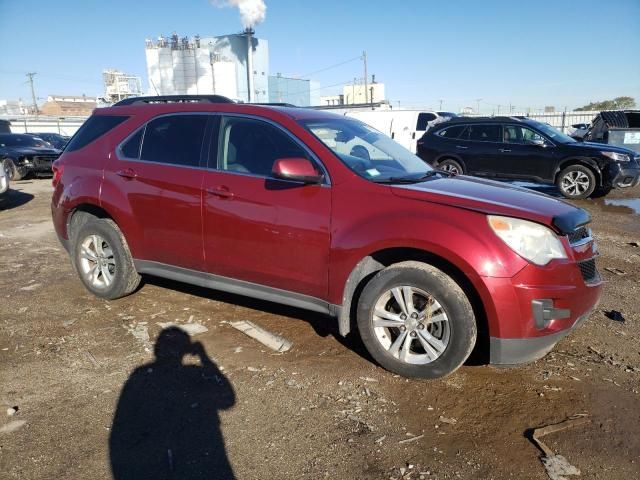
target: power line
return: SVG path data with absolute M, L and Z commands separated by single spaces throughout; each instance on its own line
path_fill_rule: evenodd
M 361 60 L 363 56 L 358 56 L 333 65 L 332 65 L 305 75 L 301 76 L 300 79 L 304 79 L 316 74 L 319 73 L 338 67 L 357 60 Z

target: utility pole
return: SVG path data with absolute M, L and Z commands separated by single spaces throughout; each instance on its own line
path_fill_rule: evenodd
M 33 106 L 34 111 L 35 115 L 38 115 L 38 110 L 35 92 L 34 87 L 34 83 L 33 78 L 36 74 L 38 72 L 30 72 L 25 75 L 29 78 L 28 82 L 29 81 L 31 89 Z
M 479 116 L 480 110 L 480 101 L 482 101 L 482 98 L 478 98 L 477 100 L 476 98 L 477 106 L 477 110 L 476 112 Z
M 363 51 L 363 56 L 362 56 L 364 64 L 364 77 L 365 97 L 365 103 L 369 103 L 368 98 L 368 81 L 367 60 L 367 55 L 366 51 Z
M 500 111 L 501 105 L 497 105 L 497 113 L 498 117 L 500 115 Z
M 444 99 L 440 99 L 439 102 L 439 110 L 442 110 L 443 100 Z

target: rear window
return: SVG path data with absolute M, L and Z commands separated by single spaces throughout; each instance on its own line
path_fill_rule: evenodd
M 424 131 L 428 129 L 428 123 L 436 119 L 437 117 L 435 114 L 431 113 L 420 113 L 418 116 L 416 130 L 419 131 Z
M 129 117 L 125 116 L 95 115 L 86 120 L 84 123 L 72 138 L 66 146 L 65 151 L 73 151 L 78 150 L 87 145 L 125 121 Z

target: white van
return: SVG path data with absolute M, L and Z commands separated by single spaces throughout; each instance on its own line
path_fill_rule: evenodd
M 358 111 L 346 112 L 345 115 L 359 120 L 371 126 L 390 137 L 415 154 L 417 150 L 417 142 L 428 129 L 435 124 L 448 119 L 457 115 L 447 112 L 437 112 L 417 110 L 382 110 L 362 111 Z

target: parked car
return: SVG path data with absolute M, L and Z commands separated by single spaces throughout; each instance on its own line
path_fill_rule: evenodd
M 53 148 L 43 140 L 26 134 L 0 134 L 0 157 L 6 170 L 12 180 L 19 180 L 30 174 L 52 174 L 52 163 L 60 154 L 60 150 Z
M 594 263 L 597 252 L 585 210 L 548 196 L 506 184 L 436 171 L 387 136 L 355 119 L 310 109 L 237 104 L 218 96 L 132 98 L 93 112 L 54 164 L 52 211 L 54 227 L 84 286 L 99 298 L 115 299 L 135 292 L 144 273 L 324 313 L 338 318 L 339 332 L 345 336 L 356 326 L 368 351 L 381 366 L 405 376 L 434 378 L 449 374 L 463 364 L 478 341 L 490 345 L 490 362 L 501 365 L 527 362 L 545 355 L 559 340 L 583 322 L 598 303 L 603 283 Z M 351 153 L 356 146 L 367 150 L 368 161 Z
M 605 111 L 601 112 L 595 117 L 589 130 L 584 136 L 584 140 L 589 142 L 602 143 L 627 148 L 635 151 L 636 156 L 640 157 L 640 110 L 627 110 L 623 111 Z
M 44 140 L 56 149 L 63 150 L 65 146 L 68 142 L 70 138 L 69 136 L 64 136 L 60 134 L 56 133 L 28 133 L 28 135 Z
M 615 146 L 577 141 L 547 124 L 522 117 L 489 117 L 485 118 L 458 118 L 438 125 L 424 135 L 418 143 L 418 155 L 430 165 L 458 174 L 467 174 L 492 178 L 513 179 L 555 184 L 565 197 L 573 199 L 587 198 L 595 192 L 605 194 L 612 188 L 637 186 L 640 181 L 640 163 L 633 151 Z
M 357 111 L 347 112 L 345 115 L 359 120 L 379 130 L 413 153 L 416 153 L 416 142 L 426 131 L 434 125 L 452 118 L 456 115 L 449 112 L 436 112 L 416 110 L 369 110 L 365 111 L 359 110 Z
M 0 206 L 4 199 L 8 194 L 10 186 L 10 179 L 8 174 L 6 171 L 2 162 L 0 162 Z
M 579 124 L 574 124 L 570 126 L 567 130 L 567 135 L 577 140 L 582 140 L 588 131 L 590 124 L 586 123 L 577 123 Z

